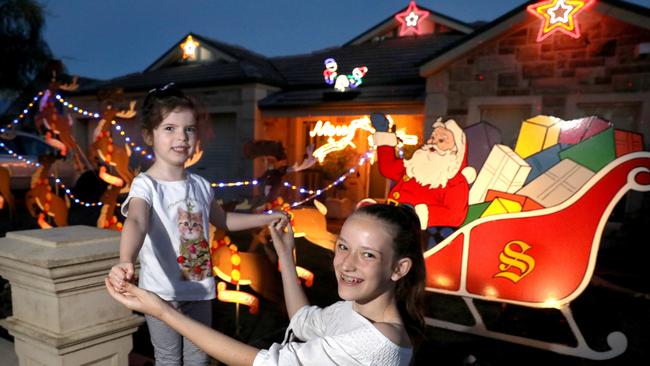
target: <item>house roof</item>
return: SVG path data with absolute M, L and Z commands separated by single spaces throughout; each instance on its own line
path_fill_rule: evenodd
M 400 27 L 400 23 L 395 19 L 395 15 L 404 12 L 408 7 L 408 5 L 376 25 L 352 39 L 343 45 L 343 47 L 364 43 L 384 34 L 392 29 Z M 429 12 L 428 19 L 446 26 L 463 34 L 467 34 L 473 32 L 474 26 L 459 20 L 434 11 L 423 6 L 417 5 L 420 10 L 424 10 Z
M 322 107 L 326 105 L 328 108 L 343 107 L 355 105 L 374 105 L 398 102 L 402 104 L 422 104 L 425 96 L 425 90 L 424 85 L 418 84 L 411 84 L 409 85 L 377 86 L 364 86 L 362 90 L 356 90 L 340 93 L 330 88 L 307 89 L 284 91 L 272 94 L 258 102 L 258 107 L 265 110 L 274 109 L 284 109 L 314 107 Z
M 284 89 L 262 100 L 257 104 L 262 108 L 270 108 L 309 105 L 324 103 L 342 103 L 346 97 L 341 95 L 338 99 L 328 94 L 335 92 L 333 87 L 327 85 L 323 79 L 324 63 L 325 58 L 334 58 L 337 62 L 340 74 L 350 73 L 356 66 L 366 66 L 368 70 L 361 85 L 354 91 L 343 93 L 348 95 L 347 103 L 377 102 L 383 100 L 424 100 L 425 80 L 420 76 L 418 65 L 433 53 L 462 36 L 457 34 L 433 34 L 424 36 L 392 38 L 377 42 L 371 42 L 324 50 L 304 55 L 271 58 L 271 60 L 286 81 Z
M 421 64 L 420 73 L 422 77 L 428 77 L 443 68 L 451 62 L 462 56 L 476 47 L 497 37 L 510 30 L 515 26 L 521 23 L 532 20 L 531 16 L 526 10 L 527 6 L 540 0 L 535 0 L 527 2 L 479 28 L 474 32 L 462 37 L 430 55 L 429 59 Z M 593 9 L 599 12 L 643 28 L 650 29 L 650 9 L 642 6 L 619 0 L 597 0 Z
M 232 45 L 195 34 L 188 34 L 201 42 L 203 46 L 220 55 L 221 56 L 210 62 L 180 65 L 172 65 L 172 59 L 176 60 L 178 46 L 188 35 L 184 37 L 142 72 L 138 72 L 103 81 L 85 84 L 76 94 L 91 94 L 101 89 L 113 87 L 120 87 L 127 91 L 133 91 L 148 90 L 166 83 L 172 80 L 182 87 L 193 87 L 237 84 L 249 82 L 257 82 L 280 86 L 286 82 L 282 76 L 275 68 L 268 58 L 241 47 Z
M 423 100 L 425 81 L 419 74 L 419 66 L 430 55 L 461 37 L 459 33 L 443 33 L 411 37 L 392 38 L 377 42 L 372 42 L 327 49 L 301 55 L 268 58 L 245 49 L 204 37 L 192 35 L 203 44 L 217 50 L 236 61 L 228 62 L 223 60 L 179 66 L 167 66 L 166 61 L 177 46 L 173 47 L 145 70 L 105 81 L 96 81 L 84 84 L 76 94 L 92 94 L 103 88 L 122 87 L 125 92 L 147 90 L 173 80 L 181 87 L 193 87 L 236 84 L 247 82 L 257 82 L 282 87 L 283 90 L 262 100 L 259 105 L 264 108 L 274 108 L 323 103 L 356 103 L 377 102 L 383 100 Z M 350 73 L 355 66 L 368 66 L 368 72 L 354 97 L 355 93 L 348 94 L 349 100 L 327 96 L 333 89 L 327 86 L 323 80 L 324 60 L 331 57 L 336 59 L 342 74 Z M 378 86 L 389 86 L 388 91 L 381 96 Z

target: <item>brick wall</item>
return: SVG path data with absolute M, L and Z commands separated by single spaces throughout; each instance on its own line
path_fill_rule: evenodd
M 468 110 L 468 100 L 473 97 L 502 96 L 542 96 L 541 114 L 565 115 L 566 96 L 584 94 L 632 93 L 650 92 L 650 55 L 638 56 L 635 51 L 639 43 L 650 42 L 650 31 L 626 23 L 591 10 L 579 16 L 582 37 L 576 39 L 557 33 L 538 43 L 536 39 L 539 28 L 539 20 L 531 20 L 492 41 L 485 43 L 449 65 L 443 72 L 448 79 L 447 102 L 447 115 L 463 123 L 472 123 L 477 121 L 466 121 Z M 430 89 L 428 93 L 436 93 Z

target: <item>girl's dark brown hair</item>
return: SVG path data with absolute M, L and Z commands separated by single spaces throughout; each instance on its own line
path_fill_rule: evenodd
M 408 258 L 412 260 L 412 265 L 408 273 L 396 282 L 396 299 L 398 308 L 408 334 L 414 347 L 418 346 L 424 338 L 425 326 L 424 316 L 425 308 L 425 266 L 421 243 L 421 233 L 419 220 L 413 209 L 402 205 L 398 206 L 383 204 L 374 204 L 361 207 L 354 214 L 365 214 L 379 219 L 384 222 L 389 230 L 393 235 L 393 246 L 395 253 L 395 259 Z
M 204 118 L 203 113 L 200 112 L 202 109 L 196 100 L 185 94 L 173 82 L 161 87 L 150 90 L 144 100 L 142 110 L 142 130 L 149 134 L 172 112 L 177 109 L 186 109 L 192 111 L 200 129 Z

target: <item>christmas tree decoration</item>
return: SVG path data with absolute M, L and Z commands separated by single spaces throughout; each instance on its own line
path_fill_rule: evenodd
M 182 50 L 182 59 L 192 61 L 196 60 L 196 56 L 197 50 L 200 44 L 200 43 L 193 39 L 192 35 L 188 35 L 184 42 L 179 45 Z
M 541 42 L 556 32 L 560 32 L 576 39 L 580 37 L 580 33 L 579 24 L 577 20 L 577 15 L 594 3 L 594 0 L 546 0 L 528 6 L 527 11 L 534 16 L 541 19 L 542 21 L 537 38 L 537 42 Z
M 395 18 L 401 25 L 399 33 L 400 36 L 414 35 L 418 35 L 422 34 L 422 30 L 421 26 L 424 19 L 428 17 L 430 13 L 426 11 L 419 9 L 416 4 L 415 1 L 411 1 L 408 7 L 404 12 L 396 14 Z

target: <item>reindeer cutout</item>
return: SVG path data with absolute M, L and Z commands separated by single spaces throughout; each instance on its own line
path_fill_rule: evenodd
M 33 174 L 31 188 L 25 195 L 25 203 L 28 211 L 32 217 L 37 218 L 38 223 L 41 228 L 48 228 L 52 227 L 52 221 L 58 227 L 67 226 L 69 202 L 61 198 L 52 191 L 48 178 L 50 169 L 56 158 L 50 155 L 45 155 L 38 158 L 41 165 Z
M 0 210 L 7 206 L 11 218 L 15 213 L 15 203 L 13 195 L 10 188 L 10 182 L 11 178 L 10 171 L 4 167 L 0 167 Z
M 105 164 L 105 166 L 100 167 L 100 178 L 110 184 L 120 187 L 124 187 L 129 186 L 134 177 L 129 167 L 129 160 L 131 152 L 126 144 L 119 145 L 114 143 L 111 132 L 111 126 L 113 121 L 117 118 L 130 119 L 136 115 L 135 106 L 135 101 L 131 101 L 128 110 L 118 110 L 114 108 L 112 103 L 107 103 L 104 109 L 100 120 L 94 132 L 94 140 L 89 149 L 89 160 Z M 111 174 L 114 170 L 117 174 Z
M 650 192 L 650 152 L 634 152 L 617 158 L 596 173 L 572 196 L 559 204 L 537 210 L 483 217 L 462 227 L 424 254 L 426 269 L 426 287 L 428 291 L 461 296 L 468 306 L 475 322 L 474 326 L 427 318 L 427 324 L 456 331 L 467 332 L 564 354 L 599 360 L 612 358 L 624 352 L 627 346 L 627 338 L 621 332 L 612 332 L 606 337 L 610 350 L 600 351 L 590 348 L 575 321 L 569 306 L 585 289 L 592 278 L 602 234 L 606 223 L 615 205 L 628 190 Z M 502 333 L 488 329 L 473 302 L 474 299 L 510 303 L 535 308 L 557 308 L 564 315 L 577 341 L 576 347 Z M 553 228 L 551 232 L 542 228 Z
M 303 237 L 312 244 L 319 246 L 330 251 L 334 251 L 334 246 L 337 236 L 328 231 L 326 218 L 327 210 L 326 206 L 317 200 L 314 200 L 315 208 L 307 207 L 303 207 L 292 210 L 292 222 L 295 237 Z
M 262 206 L 273 201 L 279 197 L 282 187 L 282 180 L 287 173 L 298 172 L 307 169 L 315 164 L 316 160 L 311 154 L 313 147 L 308 148 L 308 154 L 305 154 L 304 159 L 300 164 L 295 163 L 290 167 L 287 166 L 287 156 L 284 148 L 281 142 L 268 140 L 257 140 L 246 143 L 243 148 L 243 153 L 246 158 L 253 160 L 257 158 L 264 158 L 265 171 L 261 176 L 257 178 L 258 184 L 263 188 L 263 193 L 253 198 L 250 203 L 250 207 L 254 208 Z
M 85 170 L 86 166 L 81 159 L 84 155 L 73 136 L 71 128 L 73 121 L 70 115 L 63 116 L 59 114 L 55 106 L 56 104 L 55 96 L 58 89 L 65 90 L 75 90 L 78 86 L 76 79 L 70 84 L 59 84 L 56 80 L 56 74 L 54 71 L 52 81 L 42 97 L 39 107 L 39 111 L 35 117 L 35 125 L 40 134 L 44 136 L 47 143 L 60 150 L 61 155 L 66 156 L 73 150 L 73 157 L 76 169 L 81 172 Z
M 123 225 L 115 214 L 115 210 L 117 206 L 117 200 L 121 190 L 119 186 L 109 184 L 107 188 L 100 199 L 102 206 L 99 217 L 97 221 L 97 227 L 105 229 L 120 231 L 122 230 Z

